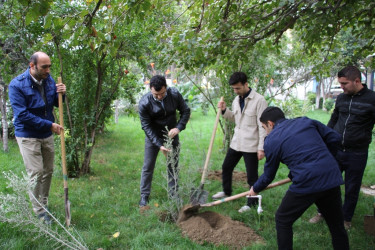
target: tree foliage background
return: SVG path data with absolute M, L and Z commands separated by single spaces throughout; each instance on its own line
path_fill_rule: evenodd
M 174 79 L 192 84 L 204 94 L 205 101 L 215 108 L 215 101 L 218 96 L 224 95 L 228 103 L 232 100 L 233 94 L 227 83 L 228 76 L 233 72 L 241 70 L 248 74 L 250 85 L 266 96 L 271 102 L 276 94 L 288 92 L 293 87 L 314 77 L 320 81 L 324 78 L 334 76 L 339 68 L 347 64 L 353 64 L 366 68 L 374 68 L 374 60 L 368 56 L 374 53 L 375 30 L 374 17 L 375 2 L 371 0 L 247 0 L 130 0 L 126 1 L 114 0 L 57 0 L 0 0 L 0 80 L 3 98 L 6 103 L 6 87 L 10 80 L 27 68 L 29 56 L 36 51 L 41 50 L 49 54 L 53 62 L 52 76 L 56 79 L 60 75 L 67 86 L 65 117 L 68 159 L 71 175 L 90 173 L 90 161 L 97 134 L 104 129 L 106 123 L 112 114 L 112 102 L 120 97 L 136 104 L 137 95 L 143 88 L 143 82 L 154 72 L 162 73 L 171 68 Z M 203 88 L 201 78 L 209 79 L 210 88 Z M 270 82 L 278 91 L 271 91 Z M 294 79 L 293 84 L 286 84 L 290 79 Z M 150 62 L 154 62 L 155 68 L 150 66 Z

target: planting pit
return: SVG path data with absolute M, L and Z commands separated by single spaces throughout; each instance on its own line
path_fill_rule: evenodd
M 264 242 L 263 238 L 256 234 L 255 231 L 248 227 L 243 222 L 235 221 L 230 218 L 211 211 L 206 211 L 201 213 L 191 214 L 188 216 L 184 217 L 178 221 L 178 226 L 181 228 L 183 236 L 187 237 L 193 241 L 202 244 L 205 242 L 211 243 L 217 246 L 224 245 L 237 249 L 257 243 L 262 243 Z
M 233 171 L 233 174 L 232 179 L 233 183 L 240 182 L 247 182 L 247 176 L 245 172 L 235 171 Z M 207 178 L 211 180 L 215 180 L 222 181 L 222 171 L 220 170 L 215 170 L 213 171 L 209 171 Z

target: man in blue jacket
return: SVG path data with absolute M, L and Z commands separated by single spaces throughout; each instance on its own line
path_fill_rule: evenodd
M 277 234 L 278 249 L 293 249 L 293 224 L 314 202 L 325 217 L 332 237 L 332 242 L 334 249 L 349 249 L 348 237 L 344 227 L 340 186 L 343 182 L 339 167 L 333 155 L 337 153 L 337 148 L 341 139 L 338 133 L 317 121 L 304 117 L 289 120 L 285 118 L 284 114 L 278 107 L 269 107 L 264 110 L 260 118 L 263 127 L 268 135 L 265 140 L 264 148 L 266 156 L 266 161 L 263 174 L 248 192 L 250 196 L 256 195 L 270 184 L 275 177 L 280 163 L 284 163 L 290 170 L 289 176 L 292 182 L 275 215 Z
M 35 186 L 30 196 L 33 209 L 37 216 L 47 224 L 51 223 L 51 219 L 43 207 L 47 208 L 48 203 L 48 199 L 54 164 L 54 141 L 52 133 L 59 134 L 63 131 L 63 127 L 58 124 L 54 123 L 53 107 L 58 105 L 58 93 L 65 93 L 66 89 L 65 84 L 56 84 L 50 74 L 51 61 L 48 55 L 42 52 L 36 52 L 31 57 L 29 63 L 29 68 L 23 73 L 12 80 L 9 86 L 9 98 L 13 109 L 14 119 L 15 134 L 26 169 L 28 176 L 35 181 Z
M 141 124 L 145 134 L 145 146 L 144 163 L 142 168 L 140 189 L 141 195 L 139 206 L 143 207 L 147 205 L 151 191 L 151 187 L 154 169 L 157 156 L 160 150 L 165 156 L 172 150 L 164 147 L 165 137 L 167 135 L 166 126 L 169 131 L 168 136 L 173 139 L 173 150 L 179 150 L 179 138 L 178 134 L 185 129 L 187 123 L 190 117 L 190 110 L 182 96 L 177 89 L 167 87 L 166 79 L 160 75 L 156 75 L 151 78 L 150 83 L 150 92 L 144 95 L 139 102 L 139 112 Z M 176 198 L 178 186 L 178 159 L 175 159 L 174 164 L 168 164 L 168 195 L 172 198 Z M 177 110 L 179 113 L 179 120 L 177 120 Z M 178 152 L 174 155 L 178 158 Z

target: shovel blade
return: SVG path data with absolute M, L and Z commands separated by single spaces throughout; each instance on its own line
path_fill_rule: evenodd
M 207 202 L 208 196 L 209 195 L 208 191 L 207 191 L 200 189 L 193 189 L 191 194 L 190 199 L 191 204 L 195 205 L 200 204 L 205 204 Z

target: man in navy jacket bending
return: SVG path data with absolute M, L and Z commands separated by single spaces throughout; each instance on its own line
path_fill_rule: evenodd
M 290 170 L 289 176 L 292 182 L 276 213 L 277 240 L 279 249 L 293 249 L 293 224 L 314 202 L 326 219 L 331 234 L 334 249 L 349 249 L 348 237 L 344 227 L 340 186 L 343 182 L 340 170 L 334 156 L 341 138 L 338 133 L 319 122 L 305 117 L 290 119 L 285 119 L 284 113 L 278 107 L 267 107 L 259 118 L 267 134 L 264 145 L 266 160 L 264 167 L 264 173 L 248 192 L 250 196 L 256 195 L 270 184 L 275 177 L 280 163 L 284 163 Z

